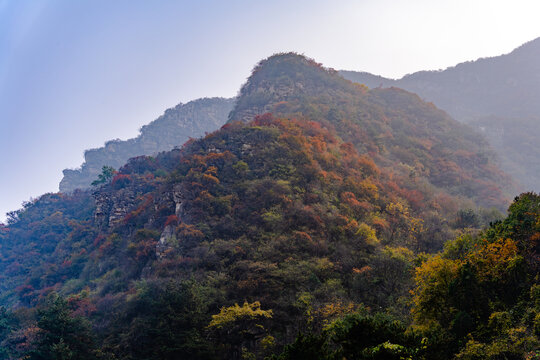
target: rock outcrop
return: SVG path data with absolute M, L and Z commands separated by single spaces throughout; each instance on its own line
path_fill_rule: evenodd
M 112 140 L 107 142 L 104 147 L 87 150 L 85 154 L 85 161 L 79 169 L 67 169 L 63 171 L 64 176 L 59 186 L 61 192 L 70 192 L 78 188 L 83 189 L 88 188 L 101 172 L 104 165 L 110 166 L 116 169 L 125 164 L 129 158 L 144 155 L 153 155 L 162 151 L 167 151 L 182 145 L 190 138 L 196 138 L 218 129 L 225 123 L 234 103 L 234 99 L 214 98 L 206 98 L 192 101 L 186 104 L 180 104 L 173 108 L 166 110 L 162 116 L 141 128 L 140 134 L 137 138 L 126 140 Z

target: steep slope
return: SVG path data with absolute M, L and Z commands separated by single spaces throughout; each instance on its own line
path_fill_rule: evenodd
M 261 355 L 263 350 L 258 340 L 238 343 L 232 332 L 218 332 L 211 341 L 205 340 L 207 326 L 221 307 L 247 301 L 272 310 L 272 319 L 264 322 L 265 328 L 246 329 L 256 340 L 269 333 L 281 344 L 290 341 L 305 324 L 303 318 L 308 310 L 314 314 L 317 327 L 334 316 L 328 309 L 355 309 L 364 304 L 402 314 L 408 296 L 414 249 L 421 249 L 438 237 L 450 238 L 454 233 L 445 218 L 451 218 L 453 198 L 434 194 L 422 204 L 406 189 L 397 184 L 393 174 L 377 167 L 368 156 L 361 155 L 318 123 L 305 120 L 276 119 L 266 114 L 247 124 L 231 124 L 201 140 L 190 142 L 183 148 L 160 154 L 156 158 L 142 157 L 132 159 L 111 182 L 96 191 L 92 200 L 85 191 L 70 195 L 47 195 L 26 206 L 0 235 L 2 247 L 2 285 L 4 301 L 17 301 L 20 305 L 33 306 L 42 304 L 52 290 L 70 296 L 72 309 L 92 320 L 106 351 L 122 359 L 175 358 L 196 354 L 196 358 L 234 358 L 233 353 L 243 346 Z M 7 344 L 22 341 L 12 337 Z M 215 349 L 224 349 L 220 356 Z
M 66 325 L 93 330 L 100 347 L 99 355 L 87 346 L 82 358 L 150 359 L 155 358 L 237 359 L 250 356 L 261 359 L 291 342 L 299 331 L 318 330 L 340 316 L 366 307 L 384 310 L 406 319 L 416 253 L 438 250 L 464 228 L 482 225 L 465 220 L 482 217 L 483 224 L 493 220 L 489 212 L 459 212 L 477 204 L 501 206 L 505 201 L 497 184 L 499 175 L 473 133 L 415 95 L 399 90 L 373 90 L 351 83 L 313 61 L 295 54 L 279 54 L 260 63 L 242 90 L 228 124 L 201 139 L 189 140 L 184 146 L 152 157 L 143 156 L 130 159 L 110 182 L 93 191 L 45 195 L 12 214 L 8 227 L 0 227 L 0 287 L 4 304 L 41 310 L 36 313 L 23 308 L 16 312 L 20 323 L 0 339 L 1 347 L 15 358 L 41 351 L 46 354 L 77 341 L 64 332 L 48 327 L 55 318 L 74 319 Z M 52 292 L 68 298 L 60 301 Z
M 230 116 L 229 122 L 248 120 L 257 114 L 269 112 L 281 117 L 303 117 L 319 122 L 329 128 L 333 128 L 343 140 L 354 144 L 358 151 L 369 154 L 379 166 L 391 168 L 395 173 L 421 181 L 427 181 L 436 188 L 443 189 L 453 195 L 461 195 L 473 199 L 482 206 L 496 206 L 503 210 L 506 205 L 502 189 L 508 189 L 508 178 L 498 171 L 489 148 L 482 135 L 452 119 L 431 104 L 423 102 L 418 96 L 396 88 L 369 90 L 365 87 L 340 78 L 335 71 L 325 69 L 315 62 L 295 54 L 282 54 L 263 61 L 254 70 L 253 75 L 241 90 L 239 99 Z
M 141 128 L 139 137 L 123 141 L 119 140 L 108 141 L 103 148 L 92 149 L 85 152 L 85 160 L 80 169 L 67 169 L 63 171 L 64 176 L 59 186 L 61 192 L 70 192 L 78 188 L 81 189 L 88 188 L 101 172 L 103 166 L 110 166 L 114 168 L 118 168 L 126 163 L 129 158 L 144 155 L 152 155 L 162 151 L 170 150 L 176 146 L 180 146 L 190 138 L 202 136 L 206 133 L 214 131 L 224 124 L 234 103 L 234 99 L 212 98 L 205 98 L 178 105 L 165 111 L 162 116 Z
M 502 161 L 502 166 L 504 170 L 515 175 L 518 180 L 530 190 L 540 190 L 539 182 L 540 170 L 537 166 L 530 166 L 530 157 L 540 157 L 540 142 L 534 141 L 523 156 L 521 145 L 523 139 L 540 136 L 540 103 L 537 98 L 540 91 L 540 37 L 505 55 L 462 63 L 442 71 L 423 71 L 408 75 L 398 80 L 389 79 L 363 72 L 341 71 L 341 75 L 348 79 L 374 88 L 395 86 L 418 94 L 421 98 L 432 102 L 458 120 L 486 129 L 485 133 Z M 505 141 L 498 141 L 501 136 Z M 488 121 L 492 116 L 493 122 Z

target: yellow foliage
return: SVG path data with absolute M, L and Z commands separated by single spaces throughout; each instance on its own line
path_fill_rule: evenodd
M 360 187 L 363 192 L 363 193 L 367 194 L 374 199 L 378 199 L 379 195 L 378 193 L 378 189 L 376 185 L 368 179 L 364 179 L 360 184 Z
M 499 240 L 485 244 L 477 249 L 466 257 L 467 260 L 476 265 L 478 277 L 480 280 L 491 279 L 499 277 L 508 271 L 508 267 L 515 261 L 518 259 L 518 250 L 515 241 L 508 239 L 499 239 Z
M 362 224 L 358 225 L 358 230 L 356 231 L 356 235 L 359 235 L 363 241 L 364 241 L 369 245 L 375 245 L 379 243 L 379 241 L 376 235 L 376 231 L 368 225 L 364 223 L 360 223 Z
M 244 302 L 243 307 L 236 304 L 234 306 L 226 307 L 222 307 L 219 314 L 212 315 L 212 319 L 208 326 L 210 328 L 222 329 L 224 327 L 232 324 L 238 321 L 245 320 L 251 320 L 263 318 L 272 318 L 273 313 L 272 310 L 262 310 L 259 300 L 252 303 Z
M 415 306 L 413 310 L 416 320 L 420 323 L 428 323 L 432 320 L 436 320 L 440 313 L 447 311 L 445 304 L 448 294 L 448 290 L 452 281 L 456 278 L 460 264 L 460 261 L 445 259 L 439 255 L 435 255 L 429 259 L 416 269 L 415 280 L 417 287 L 412 293 Z
M 268 335 L 262 339 L 261 340 L 261 346 L 264 348 L 262 349 L 268 350 L 272 349 L 276 344 L 275 338 L 273 337 L 274 336 Z
M 389 203 L 386 207 L 386 211 L 390 214 L 395 216 L 400 215 L 404 215 L 408 216 L 409 214 L 409 210 L 407 206 L 400 202 L 395 202 L 397 203 Z
M 357 311 L 359 307 L 357 304 L 350 302 L 346 303 L 339 302 L 327 304 L 317 310 L 318 316 L 323 319 L 323 325 L 327 325 L 334 319 L 342 317 L 347 314 L 353 313 Z
M 385 246 L 384 250 L 383 250 L 390 258 L 398 260 L 401 260 L 405 262 L 411 262 L 414 258 L 415 255 L 413 251 L 405 247 L 397 247 Z

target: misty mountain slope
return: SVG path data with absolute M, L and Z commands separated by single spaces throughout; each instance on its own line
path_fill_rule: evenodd
M 230 116 L 229 122 L 246 121 L 258 114 L 269 112 L 281 117 L 305 117 L 334 129 L 343 140 L 353 143 L 360 152 L 369 154 L 378 164 L 426 180 L 432 185 L 454 194 L 476 199 L 481 205 L 505 207 L 504 200 L 497 205 L 496 197 L 503 198 L 504 189 L 509 190 L 509 178 L 499 171 L 492 158 L 492 152 L 481 134 L 470 127 L 459 123 L 432 105 L 421 100 L 417 95 L 395 88 L 369 90 L 365 87 L 342 79 L 335 70 L 323 68 L 313 61 L 295 54 L 282 54 L 265 59 L 255 68 L 253 74 L 241 90 L 239 98 Z
M 384 87 L 395 86 L 415 93 L 427 101 L 433 102 L 452 116 L 460 121 L 467 122 L 480 116 L 495 115 L 507 117 L 519 117 L 540 114 L 540 104 L 539 100 L 540 88 L 540 37 L 519 47 L 509 54 L 488 58 L 484 58 L 459 64 L 441 71 L 422 71 L 407 75 L 400 79 L 396 80 L 389 79 L 364 72 L 340 71 L 341 75 L 350 80 L 364 84 L 371 88 L 380 86 Z
M 540 38 L 523 45 L 508 54 L 490 58 L 485 58 L 459 64 L 442 71 L 423 71 L 407 75 L 397 80 L 389 79 L 363 72 L 341 71 L 341 75 L 352 81 L 364 84 L 371 88 L 396 86 L 418 94 L 421 98 L 432 102 L 458 120 L 483 128 L 483 132 L 495 149 L 505 171 L 514 175 L 517 180 L 529 190 L 540 190 L 540 168 L 536 165 L 537 161 L 530 162 L 531 158 L 540 158 L 540 141 L 528 141 L 532 137 L 538 139 L 540 132 Z M 525 150 L 520 144 L 525 140 L 530 144 Z M 492 124 L 487 120 L 492 117 L 494 119 Z
M 540 190 L 540 182 L 539 178 L 540 174 L 540 116 L 512 117 L 487 116 L 471 121 L 470 125 L 479 129 L 489 141 L 493 148 L 499 152 L 501 161 L 501 168 L 511 175 L 521 183 L 522 187 L 536 191 Z
M 79 169 L 67 169 L 63 171 L 64 176 L 59 186 L 61 192 L 69 192 L 78 188 L 83 189 L 89 187 L 91 182 L 95 180 L 100 173 L 104 165 L 118 168 L 125 164 L 129 158 L 144 155 L 151 155 L 180 146 L 190 138 L 196 138 L 217 129 L 226 122 L 227 116 L 232 108 L 234 99 L 212 98 L 205 98 L 178 105 L 165 111 L 162 116 L 141 128 L 139 137 L 127 140 L 116 140 L 108 141 L 104 147 L 85 151 L 85 161 Z

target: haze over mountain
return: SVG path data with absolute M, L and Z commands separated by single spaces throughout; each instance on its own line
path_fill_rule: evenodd
M 128 159 L 142 155 L 154 155 L 162 151 L 170 150 L 175 147 L 179 147 L 191 138 L 197 138 L 216 130 L 225 123 L 234 103 L 234 99 L 212 98 L 206 98 L 192 101 L 186 104 L 179 104 L 173 108 L 167 109 L 162 116 L 141 128 L 139 137 L 127 140 L 112 140 L 107 142 L 104 147 L 85 151 L 85 161 L 79 169 L 67 169 L 63 171 L 64 176 L 59 186 L 60 192 L 70 192 L 76 189 L 83 189 L 88 188 L 101 172 L 103 166 L 109 166 L 117 169 L 126 163 Z
M 252 65 L 262 58 L 280 51 L 294 51 L 307 54 L 338 69 L 365 69 L 391 78 L 422 69 L 439 69 L 470 59 L 504 53 L 540 34 L 539 3 L 531 0 L 516 0 L 512 2 L 480 0 L 475 1 L 453 0 L 404 2 L 396 0 L 369 1 L 339 0 L 337 4 L 319 0 L 273 1 L 218 0 L 149 2 L 124 0 L 110 1 L 16 1 L 2 0 L 0 4 L 0 150 L 3 164 L 11 174 L 0 178 L 0 221 L 5 221 L 4 213 L 19 208 L 23 201 L 49 191 L 56 191 L 64 168 L 82 164 L 84 150 L 99 147 L 107 140 L 135 138 L 139 128 L 171 105 L 203 97 L 232 97 L 248 76 Z
M 512 218 L 492 231 L 493 239 L 468 236 L 500 218 L 500 210 L 508 205 L 509 178 L 498 169 L 482 136 L 416 95 L 401 89 L 371 89 L 344 79 L 335 71 L 295 53 L 282 53 L 261 61 L 241 90 L 225 126 L 201 139 L 192 139 L 179 149 L 133 158 L 115 174 L 101 174 L 102 184 L 98 189 L 44 195 L 10 216 L 9 225 L 0 228 L 0 301 L 10 308 L 0 310 L 1 355 L 42 359 L 67 356 L 84 359 L 112 358 L 121 359 L 260 359 L 274 355 L 281 359 L 306 358 L 306 354 L 325 354 L 325 359 L 399 359 L 404 355 L 427 359 L 447 359 L 466 350 L 471 334 L 483 334 L 483 344 L 500 348 L 498 334 L 513 341 L 502 329 L 493 336 L 481 331 L 499 310 L 528 308 L 534 318 L 534 301 L 520 295 L 525 303 L 503 297 L 508 293 L 530 294 L 534 289 L 534 248 L 523 245 L 536 236 L 537 198 L 532 194 L 521 197 L 512 210 L 516 219 L 528 219 L 519 229 L 522 243 L 516 246 Z M 478 280 L 475 295 L 492 299 L 498 308 L 486 310 L 459 300 L 470 279 Z M 459 235 L 458 241 L 445 250 L 451 259 L 427 262 L 428 256 Z M 504 324 L 529 330 L 534 327 L 517 316 Z M 495 275 L 519 281 L 488 289 Z M 415 299 L 418 328 L 409 329 L 411 300 Z M 422 278 L 441 274 L 453 282 L 446 296 L 446 283 Z M 533 340 L 512 350 L 520 356 L 537 344 Z M 420 275 L 413 279 L 413 268 L 424 263 L 432 267 L 417 270 Z M 461 264 L 460 255 L 475 265 L 471 269 Z M 169 113 L 174 121 L 185 105 Z M 497 233 L 505 233 L 505 243 L 499 245 Z M 441 263 L 453 266 L 449 271 L 436 265 Z
M 458 120 L 469 124 L 477 128 L 487 137 L 502 161 L 502 168 L 520 181 L 525 189 L 540 191 L 540 162 L 533 160 L 540 158 L 540 77 L 540 37 L 523 45 L 508 54 L 489 58 L 484 58 L 459 64 L 442 71 L 420 71 L 396 80 L 390 79 L 364 72 L 340 71 L 341 75 L 350 80 L 365 84 L 369 87 L 399 87 L 415 93 L 425 100 L 432 102 Z

